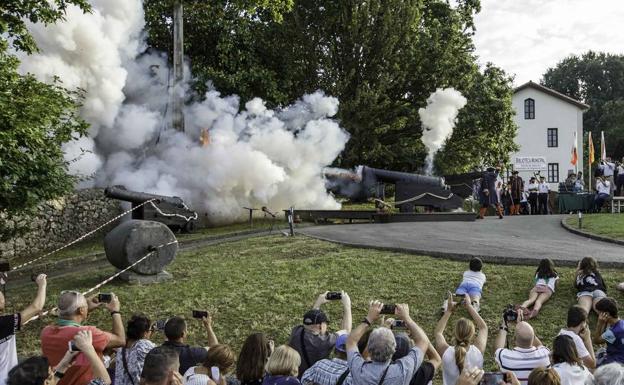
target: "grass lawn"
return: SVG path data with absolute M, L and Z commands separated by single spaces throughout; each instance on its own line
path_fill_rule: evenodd
M 262 331 L 275 338 L 277 343 L 286 343 L 291 328 L 301 322 L 301 316 L 312 304 L 318 293 L 328 290 L 346 290 L 352 298 L 355 323 L 365 316 L 368 301 L 375 298 L 390 303 L 405 302 L 410 305 L 412 317 L 431 335 L 439 316 L 439 308 L 447 290 L 452 290 L 459 282 L 468 263 L 390 252 L 352 248 L 302 237 L 288 238 L 277 236 L 266 236 L 213 246 L 180 254 L 168 269 L 176 278 L 165 283 L 147 286 L 132 286 L 118 282 L 107 285 L 104 291 L 113 291 L 121 298 L 124 320 L 133 312 L 143 312 L 154 320 L 174 315 L 189 317 L 192 309 L 207 309 L 214 314 L 216 332 L 221 342 L 231 344 L 237 353 L 247 335 L 255 331 Z M 490 327 L 490 342 L 486 356 L 486 369 L 495 369 L 491 349 L 500 321 L 500 315 L 506 304 L 524 301 L 532 284 L 535 266 L 512 266 L 487 264 L 483 267 L 488 280 L 485 287 L 481 313 Z M 549 345 L 560 328 L 564 326 L 567 308 L 575 302 L 572 268 L 559 268 L 560 288 L 533 323 L 539 337 Z M 62 289 L 87 289 L 114 272 L 112 268 L 79 275 L 73 273 L 50 281 L 47 307 L 52 307 Z M 39 335 L 41 328 L 53 319 L 28 324 L 18 337 L 18 349 L 21 355 L 39 352 Z M 34 296 L 34 286 L 7 292 L 8 312 L 21 308 Z M 205 344 L 205 338 L 198 321 L 189 320 L 189 343 Z M 603 269 L 602 273 L 609 288 L 624 280 L 624 270 Z M 110 329 L 110 315 L 104 310 L 97 310 L 90 317 L 90 322 L 104 329 Z M 324 305 L 331 321 L 330 330 L 338 328 L 341 308 L 338 302 Z M 622 296 L 613 289 L 609 292 L 620 300 Z M 451 321 L 467 314 L 463 309 Z M 162 341 L 162 335 L 155 335 L 156 342 Z
M 624 215 L 618 214 L 584 214 L 582 220 L 582 230 L 599 235 L 617 239 L 624 240 Z M 578 216 L 572 216 L 566 219 L 566 223 L 571 226 L 577 228 L 578 226 Z

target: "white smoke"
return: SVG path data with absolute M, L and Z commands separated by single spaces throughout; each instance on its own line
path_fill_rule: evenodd
M 452 134 L 457 118 L 460 109 L 466 105 L 467 99 L 458 91 L 452 88 L 448 88 L 442 89 L 438 88 L 427 100 L 427 107 L 419 109 L 419 116 L 424 127 L 422 141 L 428 149 L 428 154 L 426 160 L 426 172 L 429 176 L 432 172 L 434 155 L 442 146 L 447 138 Z
M 89 137 L 65 145 L 66 159 L 71 160 L 70 172 L 81 175 L 94 175 L 90 183 L 102 186 L 121 184 L 132 190 L 183 197 L 192 208 L 206 213 L 214 220 L 226 220 L 243 216 L 242 206 L 266 206 L 274 210 L 290 207 L 329 209 L 340 206 L 325 190 L 322 169 L 333 162 L 342 150 L 349 135 L 331 119 L 338 111 L 338 100 L 318 92 L 305 96 L 293 105 L 280 110 L 269 110 L 261 99 L 252 99 L 241 108 L 238 96 L 223 97 L 216 91 L 208 91 L 203 101 L 188 104 L 185 109 L 185 133 L 168 129 L 169 70 L 165 54 L 146 51 L 142 35 L 144 20 L 141 0 L 92 0 L 93 12 L 85 15 L 77 7 L 68 6 L 67 21 L 50 26 L 34 25 L 29 26 L 42 52 L 22 58 L 21 72 L 31 72 L 44 81 L 51 81 L 56 74 L 66 87 L 86 89 L 86 97 L 81 114 L 91 125 Z M 203 147 L 199 141 L 202 130 L 208 130 L 210 143 Z M 190 80 L 188 66 L 185 71 L 185 80 Z M 188 82 L 182 90 L 188 91 Z

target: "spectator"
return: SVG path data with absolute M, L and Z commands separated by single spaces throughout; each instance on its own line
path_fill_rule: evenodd
M 587 312 L 579 306 L 575 305 L 569 308 L 567 318 L 567 328 L 561 330 L 559 335 L 566 335 L 572 338 L 576 348 L 577 353 L 585 366 L 591 369 L 596 368 L 596 361 L 589 328 L 587 324 Z
M 212 319 L 210 313 L 207 317 L 202 318 L 202 322 L 207 332 L 208 348 L 200 347 L 192 347 L 184 343 L 187 333 L 187 325 L 185 320 L 180 317 L 173 317 L 166 322 L 164 332 L 167 339 L 162 345 L 174 348 L 177 352 L 179 356 L 180 364 L 179 368 L 180 374 L 184 374 L 191 367 L 205 360 L 209 348 L 218 344 L 217 338 L 212 328 Z
M 41 312 L 45 303 L 47 282 L 47 278 L 45 274 L 39 274 L 35 281 L 38 287 L 36 296 L 32 303 L 20 312 L 13 314 L 0 316 L 0 384 L 5 384 L 9 370 L 18 364 L 15 334 L 20 330 L 23 324 Z M 0 312 L 4 312 L 6 303 L 4 293 L 0 290 Z
M 226 385 L 225 377 L 230 371 L 234 364 L 235 356 L 229 346 L 220 344 L 211 347 L 208 351 L 205 359 L 200 366 L 195 366 L 188 369 L 183 376 L 184 385 L 205 385 L 211 381 L 217 384 Z
M 318 361 L 304 372 L 300 382 L 305 385 L 351 385 L 352 379 L 347 363 L 346 344 L 348 334 L 340 334 L 336 340 L 333 359 L 323 359 Z
M 396 343 L 393 333 L 387 328 L 383 327 L 373 330 L 368 341 L 368 348 L 372 361 L 366 361 L 358 351 L 357 344 L 361 337 L 372 323 L 378 319 L 384 305 L 378 301 L 372 301 L 369 307 L 368 315 L 364 318 L 360 324 L 349 336 L 347 340 L 347 349 L 348 365 L 353 378 L 353 382 L 359 385 L 408 385 L 423 360 L 424 352 L 430 344 L 425 332 L 410 318 L 408 305 L 404 304 L 396 305 L 395 314 L 404 321 L 414 341 L 414 347 L 410 349 L 408 355 L 394 362 L 391 359 L 396 349 Z
M 451 294 L 449 292 L 448 308 L 438 323 L 435 330 L 435 338 L 436 348 L 439 354 L 442 358 L 443 378 L 444 385 L 454 385 L 464 368 L 483 368 L 483 355 L 485 351 L 487 341 L 488 329 L 487 325 L 470 303 L 470 297 L 466 294 L 463 303 L 471 317 L 477 325 L 478 329 L 478 334 L 475 339 L 475 326 L 473 322 L 465 318 L 460 318 L 455 324 L 454 334 L 456 346 L 449 346 L 444 336 L 444 331 L 455 307 Z
M 409 384 L 412 385 L 430 385 L 437 371 L 442 364 L 442 360 L 440 356 L 433 345 L 429 343 L 425 356 L 425 359 L 416 371 Z M 413 341 L 404 333 L 395 334 L 395 339 L 397 343 L 396 353 L 393 356 L 393 361 L 407 356 L 414 345 Z M 407 340 L 407 343 L 398 341 L 404 341 Z M 406 346 L 403 349 L 402 346 Z
M 606 296 L 606 287 L 599 271 L 598 270 L 598 262 L 592 257 L 584 257 L 579 263 L 575 274 L 576 278 L 575 287 L 576 285 L 578 303 L 588 314 L 594 308 L 598 301 Z
M 301 362 L 298 373 L 301 375 L 316 362 L 329 356 L 335 345 L 338 333 L 328 333 L 327 326 L 329 320 L 326 315 L 319 307 L 331 301 L 327 299 L 328 292 L 319 295 L 312 308 L 303 315 L 303 325 L 299 325 L 293 328 L 288 345 L 294 349 L 300 354 Z M 340 299 L 343 308 L 342 329 L 348 333 L 350 332 L 352 327 L 351 306 L 350 298 L 346 292 L 342 291 Z
M 486 281 L 486 276 L 482 271 L 483 263 L 481 259 L 477 257 L 473 257 L 469 263 L 469 270 L 464 271 L 462 281 L 459 287 L 456 289 L 455 294 L 461 296 L 468 294 L 473 308 L 478 312 L 480 309 L 480 300 L 482 293 L 482 289 Z M 446 311 L 447 305 L 447 300 L 443 306 L 443 310 Z
M 624 364 L 624 321 L 618 318 L 618 305 L 614 298 L 607 297 L 602 299 L 596 304 L 595 309 L 598 314 L 598 319 L 593 337 L 594 343 L 598 344 L 607 343 L 605 359 L 599 365 L 608 364 L 614 362 Z
M 597 368 L 593 374 L 594 378 L 593 382 L 590 382 L 585 385 L 624 385 L 624 366 L 620 364 L 616 363 L 610 363 Z
M 545 215 L 549 214 L 548 203 L 548 197 L 550 189 L 549 185 L 545 182 L 545 177 L 540 176 L 540 182 L 538 185 L 538 200 L 539 212 L 541 215 Z
M 604 177 L 597 177 L 595 186 L 596 188 L 596 195 L 594 201 L 595 212 L 600 212 L 604 204 L 610 197 L 612 184 Z
M 552 260 L 546 258 L 541 260 L 536 271 L 534 279 L 534 287 L 531 289 L 528 300 L 522 303 L 521 307 L 524 313 L 523 315 L 528 319 L 536 318 L 543 304 L 547 302 L 555 291 L 555 288 L 559 277 Z M 532 306 L 534 307 L 531 311 L 527 309 Z
M 301 359 L 298 352 L 289 346 L 285 345 L 278 346 L 270 357 L 266 366 L 266 375 L 263 380 L 263 385 L 299 385 L 301 384 L 297 378 Z
M 273 340 L 269 340 L 263 333 L 254 333 L 247 338 L 242 347 L 237 361 L 236 374 L 236 378 L 240 385 L 261 385 L 265 372 L 265 367 L 268 360 L 274 349 L 274 344 Z
M 530 374 L 528 380 L 528 385 L 562 385 L 561 380 L 556 370 L 552 368 L 538 367 L 533 370 Z
M 580 192 L 584 191 L 585 186 L 584 184 L 583 175 L 581 171 L 579 171 L 575 182 L 575 192 Z
M 481 379 L 484 375 L 484 370 L 477 368 L 472 368 L 470 369 L 466 369 L 462 372 L 457 381 L 456 385 L 482 385 Z M 495 385 L 519 385 L 520 383 L 512 372 L 505 372 L 504 375 L 505 376 L 504 380 Z M 489 381 L 487 384 L 490 385 Z
M 156 345 L 150 341 L 152 326 L 150 321 L 145 315 L 133 315 L 127 323 L 126 336 L 126 345 L 120 349 L 117 349 L 115 368 L 115 385 L 138 385 L 144 362 L 146 356 Z
M 583 365 L 581 360 L 577 353 L 574 341 L 569 335 L 558 335 L 553 342 L 552 361 L 553 367 L 559 375 L 562 385 L 584 385 L 587 379 L 592 381 L 593 377 L 588 369 Z
M 612 195 L 614 190 L 614 174 L 616 169 L 616 165 L 612 161 L 610 157 L 605 158 L 607 159 L 602 160 L 600 164 L 603 169 L 603 174 L 604 180 L 608 182 L 610 191 L 609 190 L 609 195 Z
M 57 380 L 63 378 L 64 374 L 78 354 L 77 352 L 67 351 L 62 359 L 56 367 L 56 370 L 52 370 L 46 357 L 32 357 L 23 361 L 12 369 L 9 373 L 6 385 L 53 385 L 57 383 Z M 112 383 L 109 375 L 102 361 L 96 352 L 93 346 L 92 335 L 91 331 L 83 330 L 75 334 L 73 341 L 75 345 L 81 352 L 81 356 L 85 358 L 91 366 L 95 378 L 88 383 L 90 385 L 106 385 Z
M 533 328 L 527 322 L 521 321 L 522 317 L 520 312 L 515 331 L 515 348 L 509 349 L 504 347 L 506 342 L 508 331 L 509 331 L 507 322 L 503 319 L 500 329 L 495 341 L 495 359 L 501 370 L 507 370 L 513 372 L 522 385 L 527 385 L 530 372 L 535 368 L 540 367 L 548 367 L 550 364 L 549 356 L 550 352 L 535 335 Z
M 529 195 L 528 199 L 530 207 L 530 211 L 531 215 L 535 215 L 539 213 L 538 206 L 538 197 L 539 185 L 537 182 L 535 177 L 531 177 L 527 188 Z
M 121 315 L 119 298 L 111 293 L 111 302 L 106 304 L 98 303 L 91 299 L 87 300 L 81 293 L 74 291 L 66 291 L 61 293 L 58 302 L 58 318 L 55 324 L 46 326 L 41 333 L 41 344 L 43 355 L 47 357 L 52 366 L 56 366 L 61 360 L 66 352 L 68 344 L 80 330 L 91 331 L 93 344 L 98 356 L 102 358 L 103 351 L 107 348 L 117 348 L 125 345 L 125 332 Z M 59 385 L 87 385 L 93 377 L 92 366 L 85 360 L 83 356 L 79 355 L 74 364 L 68 369 L 63 378 L 59 381 Z M 112 333 L 105 332 L 93 326 L 85 326 L 81 325 L 87 320 L 88 312 L 98 307 L 104 307 L 110 312 L 112 319 Z
M 624 194 L 624 164 L 620 163 L 618 163 L 616 171 L 617 171 L 616 181 L 617 195 L 619 196 L 623 196 Z
M 177 350 L 169 346 L 161 346 L 153 349 L 146 356 L 143 369 L 141 376 L 140 385 L 183 385 L 182 377 L 179 372 L 179 368 L 180 362 Z M 210 385 L 216 385 L 213 383 Z
M 516 170 L 514 170 L 510 179 L 509 186 L 509 192 L 511 196 L 511 201 L 513 208 L 511 211 L 511 215 L 520 215 L 520 203 L 524 189 L 524 182 L 522 178 L 518 174 L 520 173 Z

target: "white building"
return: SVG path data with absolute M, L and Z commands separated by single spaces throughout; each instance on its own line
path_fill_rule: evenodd
M 518 152 L 511 155 L 511 163 L 526 183 L 538 170 L 550 184 L 551 190 L 557 191 L 559 182 L 565 181 L 569 172 L 583 171 L 583 114 L 589 106 L 551 89 L 531 81 L 516 88 L 512 100 L 516 114 L 515 119 L 518 129 L 515 141 L 520 148 Z M 574 141 L 574 131 L 577 135 L 578 157 L 576 167 L 571 164 Z

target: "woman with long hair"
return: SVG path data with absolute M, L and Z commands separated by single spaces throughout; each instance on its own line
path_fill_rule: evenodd
M 602 277 L 598 269 L 598 263 L 593 257 L 585 257 L 579 262 L 575 276 L 575 286 L 577 290 L 577 298 L 579 306 L 586 310 L 588 315 L 593 308 L 595 311 L 595 306 L 601 299 L 606 297 L 607 290 Z
M 152 332 L 152 325 L 149 319 L 145 315 L 139 314 L 135 314 L 127 321 L 126 334 L 126 345 L 122 348 L 117 349 L 115 368 L 115 385 L 138 385 L 140 380 L 140 376 L 143 369 L 145 358 L 148 352 L 156 346 L 150 339 Z
M 544 303 L 548 301 L 554 293 L 559 277 L 552 260 L 547 258 L 541 260 L 535 273 L 534 280 L 534 285 L 529 294 L 529 298 L 524 302 L 522 303 L 521 308 L 526 319 L 530 319 L 536 317 Z M 532 306 L 531 310 L 528 309 Z
M 274 345 L 273 341 L 268 339 L 264 333 L 254 333 L 247 337 L 241 349 L 238 359 L 236 369 L 236 377 L 241 385 L 261 385 L 265 372 L 265 367 L 268 360 L 274 349 Z
M 447 309 L 438 323 L 435 330 L 435 339 L 436 349 L 442 358 L 443 376 L 443 381 L 444 385 L 454 385 L 464 368 L 483 368 L 483 356 L 486 346 L 488 333 L 488 329 L 487 325 L 472 305 L 468 295 L 464 295 L 463 303 L 472 319 L 472 321 L 465 318 L 461 318 L 455 322 L 454 335 L 455 345 L 450 347 L 444 336 L 444 331 L 453 311 L 458 304 L 453 301 L 453 296 L 449 292 L 448 304 Z M 475 329 L 475 322 L 477 326 Z
M 559 335 L 554 340 L 551 360 L 552 366 L 560 376 L 562 385 L 584 385 L 586 380 L 593 379 L 593 376 L 587 368 L 583 366 L 582 361 L 579 357 L 573 340 L 570 336 L 564 335 Z

